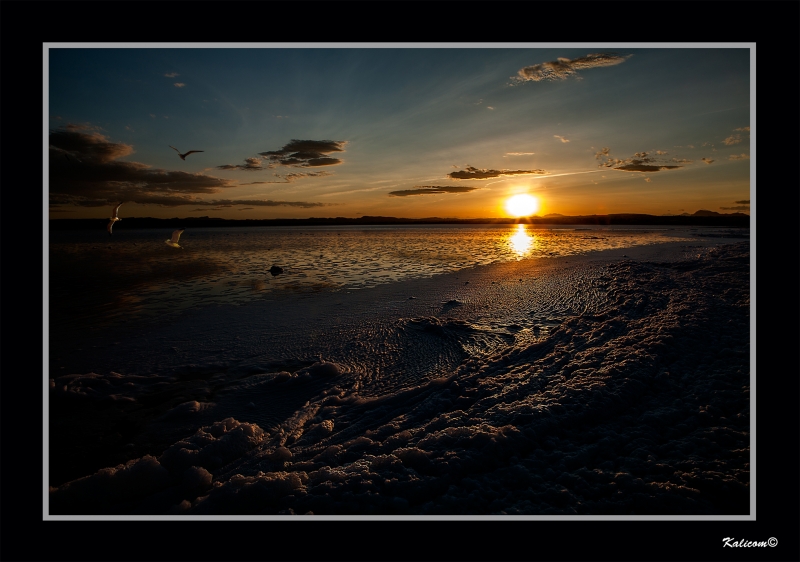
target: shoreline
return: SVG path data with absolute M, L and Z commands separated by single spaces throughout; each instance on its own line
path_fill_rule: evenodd
M 216 227 L 287 226 L 310 226 L 425 225 L 512 225 L 521 223 L 533 226 L 672 226 L 698 226 L 750 228 L 750 216 L 743 213 L 733 213 L 727 214 L 708 211 L 699 211 L 693 215 L 657 215 L 622 213 L 601 215 L 555 216 L 516 218 L 490 218 L 462 219 L 435 217 L 423 218 L 406 218 L 375 216 L 326 218 L 314 217 L 302 219 L 225 219 L 207 216 L 177 218 L 127 217 L 126 228 L 174 228 L 178 222 L 182 226 L 191 228 Z M 109 219 L 65 218 L 50 218 L 47 226 L 52 230 L 98 230 Z
M 104 328 L 94 329 L 81 347 L 60 351 L 71 356 L 87 356 L 82 367 L 54 366 L 58 361 L 50 358 L 50 377 L 93 370 L 132 372 L 119 361 L 104 354 L 105 365 L 92 365 L 98 354 L 89 359 L 85 349 L 110 350 L 114 357 L 125 355 L 140 357 L 143 350 L 133 350 L 132 341 L 139 340 L 147 347 L 153 342 L 183 341 L 188 348 L 184 355 L 208 355 L 192 349 L 193 343 L 221 339 L 213 335 L 214 330 L 226 334 L 228 345 L 247 348 L 258 336 L 258 330 L 296 334 L 313 327 L 317 330 L 335 329 L 367 319 L 393 321 L 406 317 L 433 316 L 440 314 L 448 318 L 468 321 L 491 301 L 507 296 L 498 289 L 505 287 L 517 292 L 534 278 L 545 277 L 566 268 L 573 269 L 626 260 L 674 261 L 700 255 L 713 247 L 741 241 L 737 239 L 700 238 L 692 242 L 678 241 L 591 252 L 583 255 L 533 258 L 477 266 L 425 277 L 406 279 L 365 288 L 343 288 L 290 292 L 268 292 L 261 298 L 242 304 L 215 304 L 179 312 L 161 324 L 151 321 L 118 326 L 109 335 Z M 61 362 L 69 363 L 65 356 Z

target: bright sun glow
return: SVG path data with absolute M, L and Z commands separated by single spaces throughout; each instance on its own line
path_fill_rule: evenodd
M 529 216 L 535 213 L 539 207 L 538 200 L 533 196 L 526 194 L 519 194 L 509 198 L 506 202 L 505 207 L 507 212 L 511 215 L 516 217 Z

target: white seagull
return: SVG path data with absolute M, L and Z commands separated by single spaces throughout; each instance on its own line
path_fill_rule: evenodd
M 112 234 L 112 228 L 114 223 L 122 220 L 118 216 L 119 209 L 123 202 L 120 202 L 114 209 L 111 218 L 110 216 L 110 221 L 107 226 L 107 230 L 109 234 Z
M 176 230 L 172 233 L 171 239 L 165 240 L 165 243 L 170 246 L 178 248 L 182 248 L 178 243 L 179 238 L 185 229 L 181 228 Z
M 192 150 L 183 154 L 182 155 L 178 149 L 170 145 L 169 146 L 178 152 L 178 154 L 182 160 L 186 160 L 184 158 L 190 154 L 198 152 L 205 152 L 201 150 Z

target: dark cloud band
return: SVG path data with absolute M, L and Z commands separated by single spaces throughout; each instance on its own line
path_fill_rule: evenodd
M 462 186 L 416 186 L 412 189 L 395 191 L 388 193 L 389 196 L 395 196 L 399 197 L 419 195 L 441 194 L 456 193 L 467 193 L 479 189 L 478 187 Z
M 298 140 L 294 139 L 279 150 L 262 152 L 258 153 L 274 164 L 297 167 L 310 167 L 336 165 L 342 163 L 342 159 L 326 156 L 332 152 L 343 152 L 347 141 L 341 141 L 323 140 L 319 141 L 311 140 Z
M 49 140 L 49 204 L 54 206 L 73 205 L 88 207 L 107 206 L 109 202 L 122 200 L 145 205 L 149 204 L 170 207 L 186 205 L 216 206 L 227 205 L 320 207 L 328 204 L 298 201 L 240 200 L 218 200 L 210 201 L 199 199 L 197 195 L 213 195 L 238 184 L 232 180 L 218 178 L 201 173 L 193 173 L 152 168 L 144 163 L 119 161 L 118 159 L 133 153 L 133 147 L 123 143 L 114 143 L 91 126 L 70 124 L 62 128 L 50 131 Z M 246 165 L 253 166 L 261 160 L 257 158 L 247 158 Z
M 548 173 L 544 170 L 539 169 L 533 170 L 505 170 L 479 169 L 471 166 L 467 166 L 466 170 L 460 170 L 447 175 L 452 179 L 489 179 L 504 176 L 536 174 L 542 175 Z

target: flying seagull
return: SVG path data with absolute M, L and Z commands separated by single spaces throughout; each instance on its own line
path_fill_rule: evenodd
M 192 150 L 183 154 L 182 155 L 178 149 L 170 145 L 169 146 L 178 152 L 179 155 L 182 160 L 186 160 L 184 158 L 190 154 L 198 152 L 205 152 L 201 150 Z
M 182 248 L 178 243 L 179 238 L 184 231 L 184 227 L 176 230 L 172 234 L 171 239 L 166 240 L 165 243 L 170 246 L 178 248 Z
M 118 216 L 119 209 L 123 202 L 120 202 L 114 209 L 111 218 L 110 216 L 110 221 L 107 226 L 107 230 L 109 234 L 112 234 L 112 228 L 114 223 L 122 220 Z

